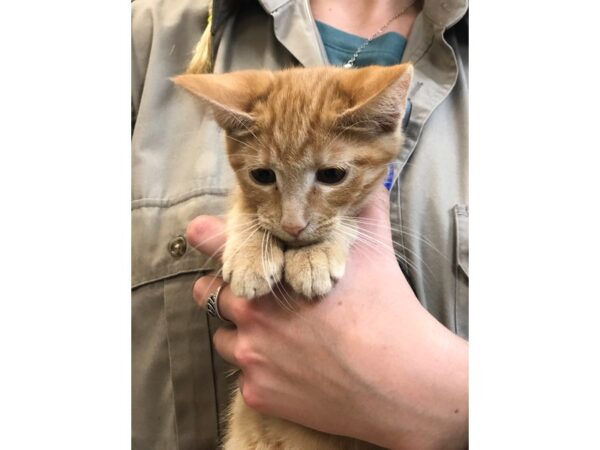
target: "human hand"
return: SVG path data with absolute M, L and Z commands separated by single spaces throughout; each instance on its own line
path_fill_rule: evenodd
M 236 327 L 219 327 L 213 338 L 214 346 L 221 356 L 242 370 L 239 382 L 243 398 L 248 405 L 264 414 L 277 416 L 324 432 L 348 436 L 396 449 L 444 449 L 465 448 L 467 441 L 467 343 L 437 322 L 419 303 L 399 268 L 391 246 L 388 193 L 381 189 L 362 213 L 361 227 L 365 237 L 357 241 L 351 250 L 345 275 L 325 298 L 317 302 L 306 302 L 289 289 L 249 301 L 235 296 L 224 285 L 219 298 L 219 309 Z M 218 218 L 204 216 L 191 221 L 187 232 L 188 240 L 203 253 L 212 254 L 224 243 L 223 224 Z M 200 306 L 223 281 L 212 276 L 205 276 L 194 285 L 194 297 Z

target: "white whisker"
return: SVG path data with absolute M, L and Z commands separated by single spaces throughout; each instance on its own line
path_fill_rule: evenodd
M 404 255 L 400 255 L 394 248 L 393 245 L 390 245 L 364 233 L 360 230 L 358 230 L 358 235 L 355 240 L 383 255 L 389 256 L 393 256 L 409 266 L 409 267 L 418 272 L 418 268 L 414 262 L 410 261 L 408 257 Z M 428 271 L 434 276 L 430 268 L 423 262 L 423 264 Z M 341 231 L 345 229 L 343 225 L 338 229 Z M 393 241 L 390 242 L 393 244 Z
M 403 226 L 399 228 L 391 226 L 390 229 L 401 234 L 411 237 L 421 242 L 426 245 L 430 248 L 440 256 L 447 261 L 449 261 L 448 257 L 443 253 L 432 243 L 427 239 L 417 232 L 413 232 L 410 228 Z M 339 218 L 343 221 L 356 220 L 367 225 L 373 225 L 380 222 L 376 219 L 371 219 L 356 217 L 358 218 L 348 216 Z
M 391 243 L 396 246 L 401 248 L 403 251 L 411 253 L 415 257 L 417 258 L 419 262 L 423 264 L 428 271 L 433 275 L 433 272 L 429 266 L 425 262 L 423 258 L 416 252 L 410 249 L 398 242 L 393 239 L 390 239 Z M 361 228 L 358 232 L 375 241 L 384 245 L 386 244 L 377 239 L 378 234 L 368 230 Z M 394 250 L 396 257 L 398 253 Z M 407 259 L 409 257 L 405 255 Z

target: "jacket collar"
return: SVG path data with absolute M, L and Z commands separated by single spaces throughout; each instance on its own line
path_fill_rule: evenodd
M 468 8 L 468 0 L 444 0 L 440 1 L 432 0 L 424 0 L 423 13 L 435 24 L 437 28 L 444 29 L 451 27 L 459 21 L 465 14 Z
M 213 35 L 219 34 L 230 16 L 234 14 L 238 9 L 251 2 L 258 2 L 267 13 L 273 17 L 274 32 L 276 37 L 301 64 L 306 67 L 325 65 L 327 60 L 326 54 L 318 35 L 310 9 L 309 0 L 214 0 L 212 25 L 211 30 Z M 439 30 L 443 30 L 457 23 L 465 14 L 468 7 L 468 0 L 424 0 L 423 11 L 424 16 Z
M 227 18 L 235 12 L 240 7 L 247 3 L 254 2 L 258 2 L 268 14 L 273 15 L 284 10 L 292 10 L 308 8 L 308 0 L 214 0 L 212 29 L 213 33 L 219 30 L 224 24 Z M 468 0 L 424 0 L 423 11 L 431 21 L 441 28 L 446 28 L 453 25 L 464 16 L 468 7 Z M 296 7 L 290 9 L 291 5 Z

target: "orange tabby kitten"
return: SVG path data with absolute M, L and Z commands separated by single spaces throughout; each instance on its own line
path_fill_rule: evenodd
M 405 110 L 408 88 L 414 71 L 409 63 L 390 67 L 375 66 L 353 70 L 337 68 L 290 69 L 276 72 L 251 70 L 222 74 L 180 75 L 173 80 L 211 106 L 216 120 L 226 133 L 228 158 L 236 174 L 237 183 L 232 193 L 232 205 L 227 217 L 227 241 L 223 257 L 223 277 L 236 295 L 251 299 L 271 292 L 278 282 L 284 281 L 295 291 L 309 299 L 325 295 L 344 274 L 346 259 L 358 227 L 354 218 L 373 190 L 383 182 L 387 172 L 387 164 L 394 160 L 402 145 L 403 137 L 400 125 Z M 323 434 L 280 419 L 264 416 L 248 408 L 237 390 L 230 412 L 224 450 L 271 449 L 326 450 L 366 449 L 377 447 L 351 439 Z

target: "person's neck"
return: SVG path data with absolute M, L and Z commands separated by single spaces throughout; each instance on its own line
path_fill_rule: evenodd
M 350 2 L 346 0 L 310 0 L 311 9 L 314 18 L 346 32 L 368 38 L 376 32 L 401 10 L 413 0 L 354 0 Z M 390 23 L 384 32 L 395 31 L 407 37 L 410 32 L 413 22 L 421 8 L 422 1 L 417 0 L 402 16 Z

